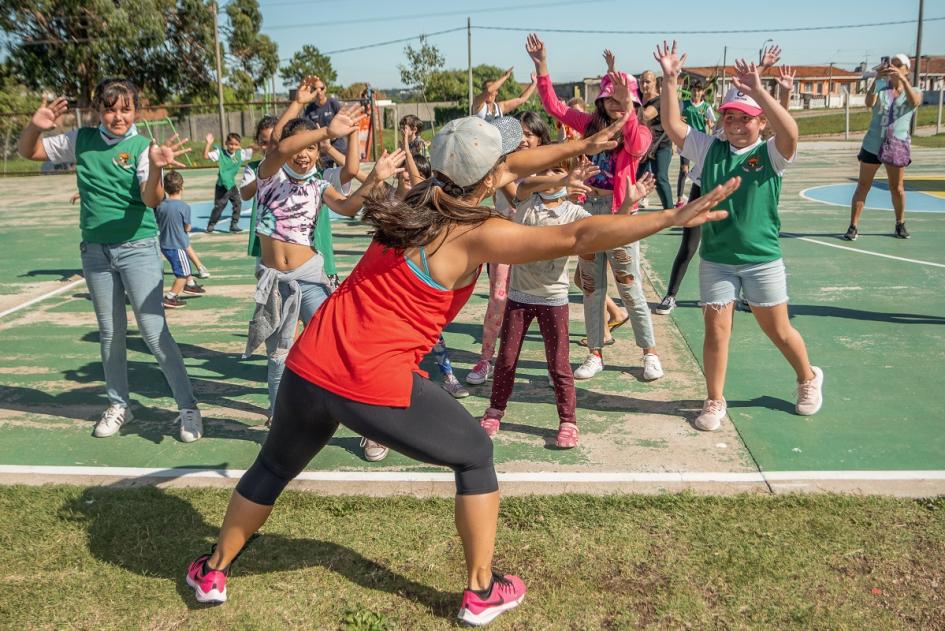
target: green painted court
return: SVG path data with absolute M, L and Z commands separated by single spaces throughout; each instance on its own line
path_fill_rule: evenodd
M 496 442 L 496 462 L 507 490 L 536 492 L 680 489 L 777 491 L 820 488 L 925 495 L 944 492 L 945 477 L 945 212 L 907 214 L 912 240 L 892 239 L 893 216 L 881 206 L 865 211 L 858 242 L 839 240 L 849 221 L 847 207 L 800 196 L 813 187 L 849 184 L 856 173 L 856 144 L 810 141 L 801 145 L 799 161 L 785 177 L 781 203 L 783 248 L 788 269 L 792 319 L 806 340 L 813 363 L 825 371 L 825 405 L 815 418 L 793 414 L 794 373 L 747 313 L 736 313 L 726 393 L 730 419 L 718 433 L 702 433 L 691 427 L 705 394 L 701 371 L 702 323 L 698 301 L 698 262 L 691 264 L 672 316 L 653 316 L 666 377 L 654 383 L 643 383 L 640 353 L 627 330 L 617 330 L 618 343 L 605 351 L 606 371 L 595 379 L 577 384 L 581 447 L 566 452 L 553 448 L 557 417 L 536 326 L 526 341 L 511 405 Z M 180 345 L 205 418 L 205 438 L 191 445 L 178 441 L 173 402 L 159 369 L 133 327 L 127 343 L 135 420 L 110 439 L 93 439 L 91 431 L 105 404 L 95 319 L 80 272 L 76 207 L 69 205 L 73 175 L 0 179 L 0 476 L 17 481 L 173 478 L 224 484 L 251 464 L 265 436 L 265 357 L 241 358 L 252 301 L 254 260 L 246 256 L 246 235 L 195 233 L 191 242 L 212 273 L 205 296 L 187 299 L 187 307 L 167 313 L 170 327 Z M 347 492 L 443 492 L 451 487 L 452 476 L 394 454 L 379 464 L 362 460 L 358 437 L 342 430 L 313 462 L 304 478 L 314 487 Z M 483 277 L 474 296 L 445 334 L 454 368 L 461 379 L 477 359 L 489 284 Z M 652 303 L 659 300 L 680 238 L 676 230 L 649 237 L 644 246 L 647 292 Z M 338 220 L 335 247 L 342 277 L 350 271 L 369 241 L 367 226 Z M 195 226 L 205 225 L 214 176 L 210 171 L 186 171 L 184 199 L 195 205 Z M 935 182 L 945 163 L 944 150 L 916 148 L 908 176 Z M 580 364 L 585 352 L 576 342 L 585 334 L 579 293 L 574 288 L 571 299 L 572 364 Z M 488 407 L 489 384 L 470 388 L 473 395 L 461 402 L 475 416 Z M 437 380 L 437 369 L 429 360 L 424 365 Z

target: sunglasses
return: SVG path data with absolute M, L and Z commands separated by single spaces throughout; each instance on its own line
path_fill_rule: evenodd
M 316 91 L 325 91 L 327 87 L 323 86 L 315 86 L 313 89 Z

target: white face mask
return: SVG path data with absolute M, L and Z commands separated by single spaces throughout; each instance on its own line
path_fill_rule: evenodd
M 286 174 L 293 179 L 306 182 L 313 178 L 316 174 L 318 170 L 317 164 L 313 165 L 309 171 L 303 174 L 295 171 L 288 166 L 288 164 L 284 164 L 282 167 Z
M 117 136 L 112 133 L 108 131 L 104 124 L 99 124 L 99 131 L 108 138 L 114 140 L 126 139 L 130 137 L 138 135 L 137 129 L 135 124 L 132 124 L 127 131 L 123 135 Z
M 553 201 L 561 199 L 567 196 L 568 192 L 566 187 L 563 187 L 557 191 L 553 193 L 538 193 L 539 197 L 543 200 L 548 201 Z

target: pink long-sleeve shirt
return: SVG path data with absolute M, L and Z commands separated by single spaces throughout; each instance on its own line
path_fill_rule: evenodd
M 640 124 L 636 116 L 631 116 L 623 127 L 623 143 L 617 150 L 614 180 L 612 211 L 617 212 L 627 195 L 626 175 L 630 176 L 632 182 L 636 183 L 636 173 L 641 158 L 650 147 L 652 137 L 649 129 Z M 561 101 L 554 92 L 549 75 L 539 75 L 537 88 L 543 106 L 546 112 L 559 121 L 583 133 L 594 117 L 592 114 L 571 108 Z

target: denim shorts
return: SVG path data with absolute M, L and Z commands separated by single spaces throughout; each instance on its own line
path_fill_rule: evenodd
M 787 302 L 786 271 L 782 258 L 773 261 L 757 264 L 731 265 L 701 260 L 699 275 L 700 291 L 700 305 L 724 306 L 738 299 L 740 293 L 752 306 L 765 307 L 773 307 Z

